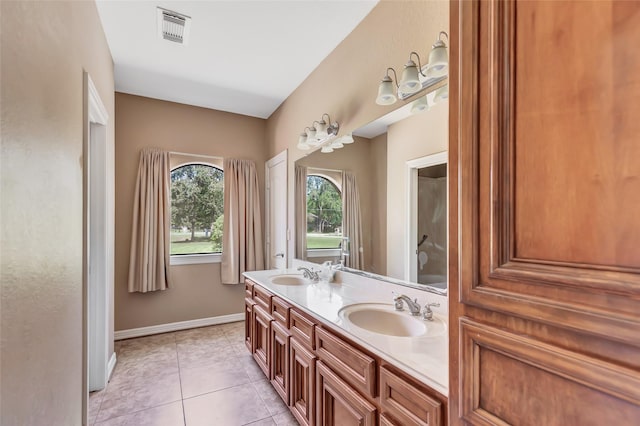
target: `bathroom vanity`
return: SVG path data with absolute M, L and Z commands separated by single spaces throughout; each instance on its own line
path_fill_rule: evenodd
M 284 271 L 269 270 L 245 273 L 246 346 L 259 366 L 301 425 L 447 425 L 448 353 L 447 297 L 348 273 L 338 272 L 334 283 L 312 282 L 293 269 Z M 424 314 L 412 316 L 405 302 L 403 311 L 395 310 L 394 297 L 404 295 L 417 300 L 422 308 L 428 303 L 436 303 L 430 320 L 423 318 Z

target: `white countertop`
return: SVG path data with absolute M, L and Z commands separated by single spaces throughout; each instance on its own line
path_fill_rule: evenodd
M 339 317 L 338 311 L 347 305 L 370 302 L 393 304 L 393 293 L 404 294 L 412 298 L 417 298 L 422 307 L 427 303 L 440 302 L 440 308 L 433 308 L 434 316 L 444 321 L 448 328 L 447 298 L 420 290 L 347 273 L 338 272 L 335 280 L 341 283 L 314 283 L 306 285 L 278 285 L 271 282 L 270 277 L 283 274 L 301 274 L 296 269 L 245 272 L 244 275 L 289 302 L 294 306 L 341 331 L 345 335 L 380 357 L 392 363 L 408 374 L 448 397 L 448 329 L 443 335 L 430 337 L 397 337 L 371 332 L 355 326 Z

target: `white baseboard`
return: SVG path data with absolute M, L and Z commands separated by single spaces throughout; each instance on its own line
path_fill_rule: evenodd
M 177 322 L 125 330 L 114 331 L 114 340 L 119 340 L 151 335 L 200 327 L 227 323 L 241 321 L 245 319 L 245 313 L 239 313 L 193 320 Z
M 112 374 L 116 365 L 117 360 L 116 359 L 116 354 L 117 353 L 113 352 L 109 360 L 107 368 L 107 383 L 111 378 Z

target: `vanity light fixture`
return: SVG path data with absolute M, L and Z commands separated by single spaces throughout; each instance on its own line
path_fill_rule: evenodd
M 397 99 L 405 100 L 424 89 L 445 79 L 448 72 L 448 61 L 447 46 L 443 37 L 448 41 L 448 33 L 441 31 L 429 54 L 429 62 L 423 67 L 418 53 L 414 51 L 410 52 L 409 58 L 404 67 L 401 80 L 399 82 L 394 68 L 387 68 L 386 73 L 381 82 L 378 89 L 378 94 L 376 98 L 376 103 L 380 105 L 390 105 L 396 102 Z M 389 70 L 393 71 L 394 79 L 389 75 Z M 417 65 L 413 58 L 417 59 Z
M 332 141 L 338 133 L 339 129 L 339 124 L 336 122 L 332 122 L 330 116 L 324 113 L 320 121 L 314 121 L 311 127 L 305 127 L 304 132 L 299 136 L 297 148 L 304 151 L 321 146 L 329 145 L 329 141 Z M 324 120 L 326 116 L 327 121 Z

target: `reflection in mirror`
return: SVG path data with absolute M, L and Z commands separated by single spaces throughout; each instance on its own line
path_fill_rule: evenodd
M 296 161 L 296 258 L 318 263 L 329 260 L 336 263 L 342 259 L 347 267 L 396 279 L 446 290 L 447 264 L 447 164 L 431 165 L 417 170 L 416 200 L 412 200 L 409 167 L 412 160 L 444 152 L 445 158 L 448 141 L 448 103 L 441 97 L 437 99 L 432 91 L 426 98 L 428 107 L 416 108 L 410 103 L 353 132 L 355 142 L 331 153 L 314 152 Z M 358 237 L 352 236 L 356 227 L 345 224 L 354 216 L 347 213 L 343 177 L 345 173 L 354 177 L 358 191 L 360 216 Z M 342 223 L 339 218 L 338 193 L 342 202 Z M 300 190 L 303 186 L 306 200 L 302 200 Z M 347 250 L 340 250 L 340 241 Z

